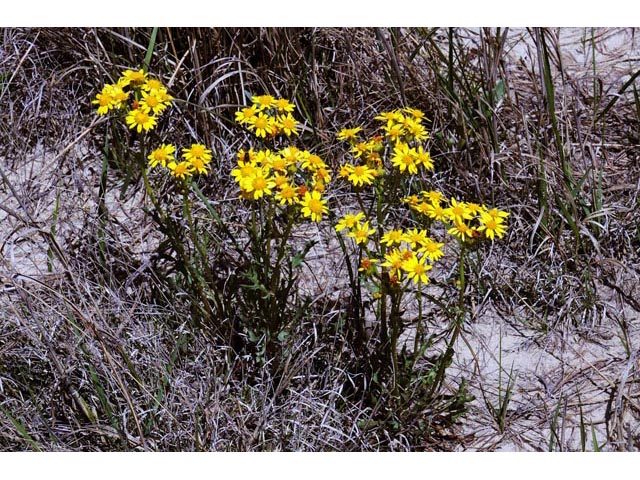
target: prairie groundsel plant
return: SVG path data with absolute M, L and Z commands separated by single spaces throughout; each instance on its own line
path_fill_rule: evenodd
M 427 147 L 430 136 L 424 125 L 427 119 L 419 109 L 407 108 L 381 113 L 375 117 L 380 126 L 370 137 L 363 137 L 363 127 L 345 128 L 336 137 L 347 145 L 348 160 L 342 165 L 337 176 L 354 192 L 357 208 L 337 218 L 335 229 L 347 260 L 352 296 L 357 306 L 352 312 L 349 324 L 356 351 L 366 359 L 376 381 L 372 385 L 378 395 L 387 395 L 390 401 L 402 405 L 407 404 L 405 396 L 414 391 L 417 380 L 424 401 L 422 406 L 439 400 L 438 393 L 452 356 L 454 343 L 460 332 L 465 318 L 464 302 L 466 254 L 484 241 L 492 241 L 505 235 L 507 212 L 481 205 L 459 201 L 454 198 L 447 200 L 442 192 L 428 188 L 429 174 L 436 166 Z M 428 293 L 432 275 L 442 275 L 437 263 L 457 252 L 458 266 L 458 307 L 448 326 L 440 326 L 429 334 L 425 320 L 425 299 L 432 298 Z M 437 337 L 445 341 L 444 353 L 435 353 L 429 350 Z M 463 381 L 455 397 L 462 407 L 466 399 Z M 367 318 L 364 306 L 371 302 L 375 319 L 374 326 Z M 425 374 L 424 363 L 428 353 L 431 359 Z M 396 421 L 401 412 L 388 413 Z M 419 370 L 415 368 L 419 362 L 423 364 Z
M 228 335 L 227 330 L 218 320 L 225 315 L 225 304 L 211 274 L 211 256 L 207 250 L 208 239 L 203 228 L 196 224 L 193 213 L 193 195 L 201 193 L 195 181 L 196 177 L 208 174 L 214 153 L 204 144 L 197 142 L 181 147 L 169 141 L 159 133 L 160 118 L 169 111 L 174 99 L 160 80 L 152 77 L 143 69 L 135 70 L 128 69 L 123 72 L 116 83 L 104 85 L 92 102 L 97 108 L 97 115 L 110 115 L 105 145 L 105 160 L 103 164 L 103 180 L 106 179 L 107 161 L 109 154 L 126 177 L 122 194 L 132 181 L 142 178 L 146 195 L 151 203 L 151 208 L 146 210 L 165 238 L 160 243 L 158 257 L 173 259 L 173 267 L 178 273 L 171 282 L 178 281 L 191 295 L 192 317 L 197 325 L 204 326 L 220 335 Z M 181 205 L 174 200 L 176 196 L 182 200 Z
M 333 174 L 322 158 L 313 153 L 290 144 L 289 140 L 299 135 L 300 126 L 294 116 L 295 106 L 287 100 L 265 94 L 252 97 L 252 104 L 239 110 L 235 116 L 236 121 L 256 137 L 256 145 L 238 151 L 236 167 L 230 172 L 239 189 L 239 200 L 249 211 L 245 234 L 248 240 L 251 261 L 244 274 L 240 312 L 244 333 L 262 354 L 272 355 L 286 336 L 301 311 L 296 304 L 297 279 L 296 270 L 313 244 L 308 242 L 301 248 L 294 247 L 291 240 L 294 228 L 308 222 L 315 224 L 321 222 L 329 212 L 324 192 Z

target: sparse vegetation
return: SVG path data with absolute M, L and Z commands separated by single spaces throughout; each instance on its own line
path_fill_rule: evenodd
M 401 450 L 639 450 L 640 230 L 638 219 L 640 117 L 637 56 L 611 73 L 601 70 L 600 45 L 608 31 L 585 28 L 580 39 L 587 73 L 577 75 L 563 60 L 562 30 L 381 28 L 367 29 L 214 28 L 4 29 L 0 55 L 0 444 L 2 450 L 396 451 Z

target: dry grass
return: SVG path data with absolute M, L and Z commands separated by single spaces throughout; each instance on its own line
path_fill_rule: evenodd
M 465 377 L 477 399 L 471 405 L 474 415 L 453 419 L 438 411 L 420 410 L 418 416 L 433 428 L 424 430 L 396 412 L 405 423 L 394 432 L 375 422 L 379 414 L 349 393 L 360 380 L 351 369 L 355 360 L 347 342 L 331 329 L 346 306 L 330 287 L 343 273 L 324 228 L 309 233 L 321 240 L 308 266 L 310 312 L 296 328 L 280 361 L 262 368 L 192 327 L 190 299 L 178 290 L 168 292 L 165 281 L 170 263 L 158 253 L 160 237 L 142 208 L 143 196 L 134 185 L 122 191 L 124 177 L 114 163 L 102 177 L 103 124 L 96 120 L 89 102 L 101 85 L 122 70 L 142 63 L 149 40 L 149 29 L 3 29 L 0 50 L 0 446 L 2 450 L 352 450 L 639 449 L 640 225 L 638 218 L 640 101 L 634 76 L 639 71 L 637 38 L 629 38 L 610 51 L 612 31 L 587 29 L 571 41 L 569 32 L 438 29 L 160 29 L 151 66 L 180 101 L 165 128 L 173 141 L 204 141 L 217 153 L 214 173 L 199 186 L 231 226 L 244 221 L 229 174 L 236 151 L 248 142 L 232 118 L 249 93 L 267 92 L 293 99 L 306 122 L 305 144 L 334 167 L 342 161 L 332 138 L 341 127 L 360 125 L 380 111 L 407 104 L 424 110 L 432 122 L 432 154 L 437 163 L 434 184 L 448 195 L 510 209 L 510 228 L 504 240 L 484 252 L 467 296 L 472 313 L 448 382 L 452 386 Z M 520 373 L 500 419 L 488 405 L 504 399 L 505 379 L 513 364 Z M 437 329 L 446 313 L 433 307 L 428 328 Z M 334 207 L 345 207 L 346 195 L 338 191 L 332 199 Z M 443 277 L 440 300 L 449 294 Z M 506 338 L 497 346 L 497 331 Z M 218 264 L 228 263 L 221 251 Z

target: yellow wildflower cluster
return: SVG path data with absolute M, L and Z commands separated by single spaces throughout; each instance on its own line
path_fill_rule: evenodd
M 292 135 L 299 135 L 299 124 L 295 119 L 292 114 L 295 109 L 294 105 L 286 99 L 278 98 L 266 94 L 252 97 L 252 105 L 242 109 L 237 112 L 235 118 L 238 123 L 245 126 L 257 136 L 261 138 L 274 137 L 279 134 L 283 133 L 288 137 Z
M 391 166 L 398 170 L 402 174 L 407 173 L 413 175 L 418 173 L 419 167 L 429 170 L 433 169 L 434 165 L 429 152 L 422 143 L 429 138 L 429 134 L 423 125 L 424 113 L 418 109 L 410 108 L 382 113 L 374 118 L 383 122 L 377 134 L 368 139 L 363 140 L 359 137 L 362 127 L 342 129 L 337 135 L 337 139 L 350 143 L 350 152 L 358 163 L 347 163 L 342 166 L 338 177 L 345 178 L 356 187 L 371 185 L 376 178 L 384 176 L 387 172 L 382 155 L 386 148 L 391 154 L 389 160 Z
M 281 150 L 273 152 L 269 149 L 256 151 L 252 149 L 248 151 L 241 150 L 238 154 L 237 167 L 230 172 L 240 189 L 242 199 L 257 200 L 261 198 L 272 198 L 281 205 L 289 205 L 300 206 L 303 216 L 310 218 L 315 222 L 319 222 L 324 214 L 328 213 L 327 200 L 322 198 L 326 183 L 331 179 L 330 169 L 320 157 L 305 150 L 300 150 L 292 145 Z
M 240 188 L 241 198 L 248 200 L 270 199 L 282 206 L 298 206 L 303 216 L 319 223 L 324 215 L 328 213 L 327 199 L 321 198 L 326 186 L 331 179 L 331 171 L 322 158 L 306 150 L 301 150 L 294 146 L 288 146 L 277 151 L 265 150 L 239 150 L 236 168 L 230 173 Z M 255 133 L 257 137 L 270 139 L 280 134 L 288 136 L 297 135 L 299 125 L 293 116 L 295 106 L 287 100 L 266 94 L 252 97 L 252 105 L 236 112 L 236 121 Z
M 124 71 L 116 83 L 105 85 L 92 102 L 98 106 L 97 114 L 104 115 L 112 111 L 124 113 L 126 123 L 130 129 L 135 129 L 138 133 L 150 131 L 156 127 L 158 118 L 171 104 L 174 99 L 160 80 L 151 77 L 143 70 L 128 70 Z M 153 168 L 160 166 L 167 169 L 172 176 L 181 179 L 189 178 L 196 173 L 203 174 L 208 173 L 208 166 L 212 158 L 212 153 L 204 144 L 194 143 L 188 148 L 183 148 L 180 162 L 175 160 L 176 147 L 172 144 L 163 144 L 154 150 L 147 156 L 149 166 Z
M 164 168 L 167 168 L 172 176 L 181 179 L 189 178 L 195 174 L 208 174 L 208 165 L 211 161 L 213 152 L 204 145 L 199 143 L 192 144 L 190 148 L 182 148 L 182 160 L 177 162 L 174 155 L 176 149 L 174 145 L 162 143 L 161 147 L 154 150 L 148 155 L 149 165 L 153 168 L 160 165 Z
M 138 133 L 151 130 L 157 125 L 157 119 L 171 104 L 173 97 L 169 95 L 166 88 L 160 80 L 150 77 L 143 69 L 137 71 L 131 70 L 125 70 L 115 84 L 106 84 L 91 103 L 97 106 L 98 115 L 104 115 L 114 110 L 126 112 L 125 120 L 130 129 L 135 129 Z
M 370 227 L 368 220 L 363 222 L 365 215 L 362 211 L 355 214 L 346 214 L 338 222 L 335 228 L 338 232 L 347 231 L 347 237 L 353 238 L 355 242 L 363 247 L 367 253 L 361 263 L 359 271 L 378 277 L 382 274 L 388 274 L 392 284 L 396 285 L 406 279 L 415 283 L 428 284 L 429 280 L 427 272 L 432 269 L 432 264 L 443 256 L 442 248 L 444 244 L 436 241 L 430 237 L 424 229 L 392 229 L 385 232 L 379 239 L 375 238 L 376 230 Z M 366 246 L 371 239 L 383 246 L 382 255 L 369 252 Z
M 413 195 L 405 198 L 405 202 L 409 204 L 410 208 L 425 215 L 430 219 L 444 222 L 448 227 L 447 232 L 462 241 L 468 243 L 473 242 L 483 237 L 494 241 L 495 237 L 502 238 L 507 228 L 505 221 L 509 214 L 508 212 L 474 203 L 459 202 L 454 198 L 447 202 L 441 193 L 436 191 L 424 191 L 419 195 Z

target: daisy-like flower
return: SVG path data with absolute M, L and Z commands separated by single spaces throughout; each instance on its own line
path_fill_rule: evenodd
M 182 161 L 178 163 L 172 161 L 167 164 L 167 166 L 169 169 L 172 176 L 182 179 L 186 178 L 191 177 L 194 171 L 192 165 L 186 161 Z
M 136 129 L 139 134 L 143 129 L 146 131 L 152 130 L 156 125 L 157 121 L 156 117 L 152 116 L 149 111 L 142 108 L 137 108 L 129 112 L 126 117 L 126 122 L 129 126 L 130 129 Z
M 409 117 L 405 117 L 403 125 L 407 133 L 413 140 L 422 141 L 428 139 L 429 135 L 427 131 L 420 123 L 416 122 L 413 118 Z
M 399 141 L 394 148 L 394 154 L 391 159 L 391 163 L 400 170 L 401 174 L 407 171 L 411 174 L 417 174 L 417 165 L 416 163 L 417 153 L 415 149 L 408 146 L 408 144 Z
M 432 269 L 432 265 L 425 264 L 426 260 L 425 256 L 419 258 L 416 256 L 414 256 L 409 259 L 403 263 L 402 268 L 406 273 L 408 279 L 412 279 L 415 285 L 416 284 L 420 283 L 425 285 L 429 283 L 429 279 L 427 272 Z
M 112 85 L 111 93 L 113 100 L 113 108 L 119 108 L 127 104 L 130 92 L 123 90 L 123 86 L 120 84 Z
M 420 248 L 426 244 L 428 238 L 426 230 L 419 230 L 415 228 L 404 232 L 403 240 L 410 244 L 412 249 Z
M 322 218 L 322 215 L 328 213 L 328 209 L 326 200 L 322 199 L 320 192 L 316 191 L 305 192 L 304 197 L 300 202 L 302 209 L 302 214 L 306 217 L 311 217 L 311 220 L 315 222 L 320 222 Z
M 286 183 L 273 197 L 282 204 L 288 204 L 292 205 L 298 202 L 298 189 Z
M 281 98 L 277 98 L 273 103 L 272 106 L 276 108 L 279 112 L 283 113 L 284 112 L 293 112 L 295 109 L 295 105 L 290 102 L 289 100 Z
M 424 118 L 425 118 L 425 114 L 421 110 L 408 107 L 404 109 L 405 112 L 410 114 L 416 122 L 421 123 Z
M 243 190 L 251 194 L 252 198 L 256 201 L 264 196 L 272 195 L 272 190 L 275 186 L 273 179 L 269 177 L 268 170 L 264 168 L 258 168 L 254 171 L 253 175 L 245 179 L 241 186 Z
M 365 184 L 370 185 L 377 174 L 377 171 L 368 167 L 365 165 L 359 165 L 357 166 L 352 166 L 348 179 L 353 185 L 357 187 Z
M 196 143 L 197 144 L 192 144 L 190 148 L 184 148 L 182 151 L 182 156 L 185 160 L 190 161 L 193 159 L 201 159 L 206 165 L 210 162 L 212 158 L 212 154 L 211 150 L 206 148 L 206 146 L 202 144 Z
M 301 151 L 297 147 L 293 146 L 289 146 L 280 151 L 279 154 L 286 162 L 287 166 L 291 166 L 296 165 L 297 162 L 302 159 L 303 155 Z
M 505 219 L 510 215 L 509 212 L 503 211 L 496 208 L 489 210 L 486 207 L 482 209 L 486 215 L 492 217 L 496 219 Z
M 289 112 L 285 114 L 277 116 L 277 124 L 281 131 L 283 131 L 287 136 L 291 136 L 292 134 L 299 135 L 298 129 L 299 125 L 295 119 Z
M 153 78 L 147 78 L 144 84 L 141 86 L 142 90 L 148 91 L 164 89 L 165 88 L 161 81 L 157 79 Z
M 401 123 L 395 123 L 389 122 L 383 129 L 385 132 L 385 136 L 391 141 L 397 143 L 401 142 L 404 135 L 406 135 L 406 131 L 404 127 Z
M 435 219 L 433 220 L 443 221 L 447 219 L 446 209 L 442 207 L 439 202 L 434 202 L 434 203 L 426 205 L 424 213 L 430 218 Z
M 261 111 L 272 107 L 275 103 L 275 99 L 273 96 L 265 94 L 266 95 L 254 96 L 252 97 L 252 101 Z
M 462 241 L 472 238 L 473 236 L 474 229 L 469 226 L 463 222 L 455 222 L 454 220 L 454 225 L 446 231 L 447 232 Z
M 431 191 L 422 191 L 421 194 L 424 198 L 428 199 L 431 203 L 435 204 L 441 202 L 443 198 L 443 194 L 440 192 L 433 190 L 429 190 Z
M 92 103 L 98 105 L 97 113 L 100 115 L 104 115 L 108 113 L 114 106 L 113 85 L 105 85 L 100 93 L 98 93 Z
M 253 176 L 257 168 L 252 161 L 247 161 L 239 160 L 237 168 L 232 170 L 231 174 L 237 183 L 242 184 L 249 178 Z
M 442 249 L 445 243 L 436 242 L 430 238 L 426 238 L 426 240 L 423 244 L 422 248 L 419 250 L 432 261 L 436 261 L 440 259 L 444 255 Z
M 254 134 L 258 137 L 266 138 L 267 135 L 274 135 L 277 130 L 277 126 L 273 118 L 269 116 L 264 114 L 263 112 L 259 112 L 256 116 L 252 117 L 248 122 L 248 128 L 251 130 L 255 130 Z
M 375 229 L 369 228 L 369 222 L 367 221 L 362 224 L 356 224 L 354 227 L 347 235 L 355 240 L 357 244 L 366 244 L 369 238 L 369 236 L 375 233 Z
M 208 172 L 207 163 L 209 162 L 205 162 L 203 158 L 199 157 L 193 157 L 188 161 L 196 172 L 200 174 L 207 174 Z
M 416 156 L 415 161 L 417 165 L 423 165 L 427 170 L 431 170 L 435 167 L 429 151 L 424 151 L 423 147 L 419 146 L 416 150 Z
M 235 113 L 235 120 L 240 124 L 247 124 L 251 123 L 251 120 L 256 116 L 258 112 L 258 108 L 254 105 L 244 108 L 243 108 Z
M 331 179 L 331 174 L 328 168 L 326 167 L 320 167 L 315 171 L 314 176 L 314 180 L 317 181 L 327 184 Z
M 404 232 L 400 229 L 392 229 L 384 234 L 381 239 L 381 243 L 385 244 L 387 246 L 398 245 L 403 241 L 404 237 Z
M 445 215 L 454 223 L 462 223 L 466 220 L 473 218 L 471 213 L 464 202 L 458 202 L 452 197 L 449 207 L 445 209 Z
M 145 106 L 155 114 L 157 115 L 167 108 L 167 104 L 161 101 L 161 99 L 158 94 L 158 90 L 152 90 L 148 92 L 142 90 L 142 99 L 140 102 L 141 105 Z
M 353 146 L 350 151 L 350 152 L 354 154 L 354 157 L 358 158 L 369 153 L 371 151 L 370 144 L 367 142 L 360 142 L 358 143 L 353 145 Z
M 355 227 L 364 216 L 364 212 L 359 212 L 356 214 L 346 214 L 340 219 L 335 227 L 336 231 L 340 232 L 341 231 L 347 229 L 351 230 Z
M 170 104 L 174 99 L 174 97 L 169 94 L 166 89 L 166 88 L 163 87 L 155 90 L 155 94 L 159 101 L 167 106 L 171 105 Z
M 142 69 L 136 71 L 128 69 L 122 73 L 121 80 L 124 86 L 129 85 L 138 86 L 142 86 L 145 82 L 148 76 L 146 72 Z
M 394 249 L 387 252 L 384 256 L 385 261 L 381 265 L 389 270 L 390 277 L 395 277 L 400 281 L 402 274 L 402 266 L 405 261 L 402 251 L 398 249 Z
M 176 159 L 174 157 L 175 149 L 174 145 L 170 144 L 165 144 L 163 143 L 160 147 L 152 151 L 148 157 L 149 161 L 149 165 L 154 168 L 159 164 L 166 168 L 168 162 L 174 161 Z
M 374 118 L 383 122 L 387 123 L 392 122 L 394 123 L 402 120 L 403 116 L 401 112 L 398 110 L 394 110 L 396 111 L 386 112 L 382 112 Z
M 326 164 L 319 155 L 312 154 L 307 151 L 303 152 L 303 157 L 301 167 L 308 170 L 316 171 L 321 168 L 327 168 Z
M 337 135 L 337 140 L 350 141 L 348 142 L 354 141 L 357 139 L 357 135 L 362 129 L 361 127 L 357 127 L 355 128 L 350 128 L 352 129 L 345 128 L 341 130 L 340 131 Z
M 504 225 L 502 217 L 489 215 L 488 213 L 483 213 L 480 218 L 481 224 L 478 228 L 478 232 L 484 232 L 486 237 L 493 241 L 496 235 L 501 239 L 506 231 L 506 225 Z

